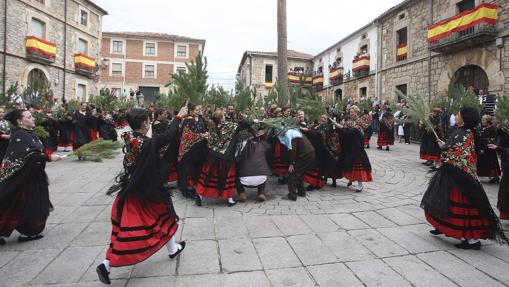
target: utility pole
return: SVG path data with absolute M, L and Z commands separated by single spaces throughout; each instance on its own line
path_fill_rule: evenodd
M 287 44 L 287 15 L 286 0 L 278 0 L 277 19 L 278 48 L 278 70 L 277 74 L 278 76 L 277 80 L 278 84 L 281 88 L 283 95 L 279 95 L 284 98 L 284 104 L 288 103 L 289 96 L 288 81 Z

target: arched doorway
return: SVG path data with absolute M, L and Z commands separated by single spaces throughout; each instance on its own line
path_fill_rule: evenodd
M 334 94 L 335 96 L 335 101 L 336 103 L 343 100 L 342 89 L 339 89 L 335 90 Z
M 42 70 L 38 69 L 33 69 L 29 72 L 27 80 L 27 87 L 28 87 L 34 91 L 38 91 L 39 92 L 45 89 L 49 88 L 49 83 L 44 72 Z
M 27 77 L 27 87 L 23 93 L 23 98 L 26 103 L 32 106 L 37 107 L 42 107 L 48 104 L 48 103 L 52 98 L 52 93 L 51 89 L 50 84 L 46 75 L 41 69 L 35 68 L 30 70 Z
M 467 65 L 462 67 L 456 71 L 454 79 L 457 81 L 455 82 L 462 85 L 466 88 L 473 87 L 476 94 L 481 89 L 488 91 L 489 85 L 489 80 L 487 75 L 485 71 L 480 67 L 476 65 Z

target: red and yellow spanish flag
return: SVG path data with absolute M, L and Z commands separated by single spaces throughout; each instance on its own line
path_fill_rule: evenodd
M 269 82 L 266 82 L 264 86 L 265 86 L 266 89 L 272 89 L 273 87 L 273 83 Z
M 26 39 L 26 47 L 27 51 L 36 52 L 43 54 L 50 57 L 55 57 L 56 55 L 56 44 L 47 41 L 33 36 L 27 36 Z
M 498 17 L 498 7 L 493 4 L 482 3 L 474 9 L 466 11 L 444 21 L 433 24 L 428 27 L 428 43 L 445 37 L 454 32 L 462 31 L 481 23 L 496 24 Z
M 75 67 L 81 67 L 89 69 L 95 69 L 96 67 L 96 63 L 95 59 L 82 54 L 76 54 L 75 53 L 74 58 Z
M 311 85 L 312 83 L 313 85 L 313 77 L 311 76 L 305 76 L 305 81 L 304 79 L 305 84 Z
M 298 84 L 300 83 L 300 79 L 301 79 L 300 75 L 296 73 L 289 72 L 288 74 L 288 78 L 289 82 L 294 84 Z
M 341 78 L 342 76 L 342 69 L 332 69 L 329 73 L 329 80 L 336 80 Z
M 408 48 L 406 43 L 398 46 L 397 53 L 397 59 L 399 60 L 403 60 L 407 58 Z
M 352 71 L 354 72 L 365 69 L 369 69 L 370 67 L 370 57 L 368 56 L 363 56 L 365 57 L 360 57 L 356 59 L 353 60 L 353 62 Z
M 322 76 L 316 76 L 314 77 L 313 78 L 313 85 L 315 86 L 319 86 L 323 85 L 324 81 L 324 77 Z

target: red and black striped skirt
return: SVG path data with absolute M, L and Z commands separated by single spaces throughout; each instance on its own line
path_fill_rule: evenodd
M 509 220 L 509 212 L 500 211 L 500 219 L 505 220 Z
M 98 133 L 97 129 L 90 129 L 90 141 L 94 141 L 98 139 Z
M 304 181 L 309 184 L 319 189 L 323 188 L 325 186 L 325 182 L 322 176 L 319 174 L 319 170 L 317 168 L 315 169 L 310 170 L 304 173 Z
M 426 220 L 438 230 L 447 236 L 459 239 L 492 239 L 495 235 L 493 231 L 495 227 L 491 225 L 490 221 L 482 216 L 479 211 L 471 202 L 468 198 L 464 197 L 460 190 L 456 187 L 451 190 L 449 197 L 449 213 L 446 217 L 433 215 L 429 213 L 425 213 Z
M 9 237 L 14 230 L 16 230 L 21 234 L 27 236 L 32 236 L 40 234 L 45 229 L 46 223 L 47 218 L 38 222 L 21 222 L 20 219 L 22 215 L 21 210 L 25 203 L 25 193 L 21 191 L 14 201 L 12 207 L 4 209 L 2 213 L 0 213 L 0 237 Z
M 440 155 L 427 154 L 421 153 L 420 154 L 420 159 L 426 160 L 428 161 L 439 162 L 440 160 Z
M 167 181 L 169 182 L 173 182 L 177 181 L 178 177 L 177 167 L 176 164 L 171 164 L 169 173 L 168 174 Z M 193 184 L 189 185 L 192 186 Z
M 142 203 L 139 199 L 127 197 L 124 204 L 121 222 L 118 221 L 117 208 L 119 197 L 117 197 L 114 202 L 112 209 L 112 231 L 110 247 L 108 248 L 106 257 L 110 262 L 110 266 L 117 267 L 132 265 L 139 263 L 147 259 L 155 253 L 167 243 L 176 232 L 178 227 L 177 222 L 170 212 L 167 205 L 163 203 Z
M 272 164 L 272 173 L 276 174 L 276 175 L 289 173 L 288 172 L 289 164 L 283 163 L 282 160 L 282 146 L 280 142 L 276 141 L 274 145 L 274 156 Z
M 501 176 L 501 171 L 497 155 L 495 151 L 487 151 L 483 154 L 478 156 L 477 165 L 477 175 L 481 177 L 497 177 Z
M 378 134 L 377 145 L 379 146 L 383 146 L 394 145 L 394 138 L 393 136 L 391 137 L 388 130 L 382 129 L 381 128 L 379 135 Z
M 358 161 L 354 161 L 353 166 L 351 171 L 343 171 L 343 176 L 350 181 L 370 182 L 373 181 L 372 174 L 371 170 L 366 169 L 360 160 L 356 160 Z
M 216 164 L 214 158 L 210 158 L 203 167 L 199 178 L 196 184 L 196 192 L 203 197 L 207 197 L 216 198 L 220 197 L 224 199 L 232 198 L 236 195 L 235 172 L 235 164 L 232 162 L 227 172 L 225 179 L 224 186 L 220 187 L 219 184 L 219 179 L 218 170 L 213 166 Z M 223 168 L 223 162 L 218 162 L 219 170 Z

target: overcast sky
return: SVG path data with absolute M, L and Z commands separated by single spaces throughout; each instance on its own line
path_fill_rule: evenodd
M 110 14 L 103 19 L 103 31 L 159 32 L 197 38 L 206 40 L 205 55 L 208 60 L 209 84 L 221 85 L 228 89 L 234 88 L 235 77 L 243 52 L 247 50 L 264 51 L 277 51 L 277 0 L 179 0 L 94 0 Z M 316 54 L 375 19 L 379 15 L 403 0 L 287 0 L 288 32 L 288 48 L 311 54 Z

